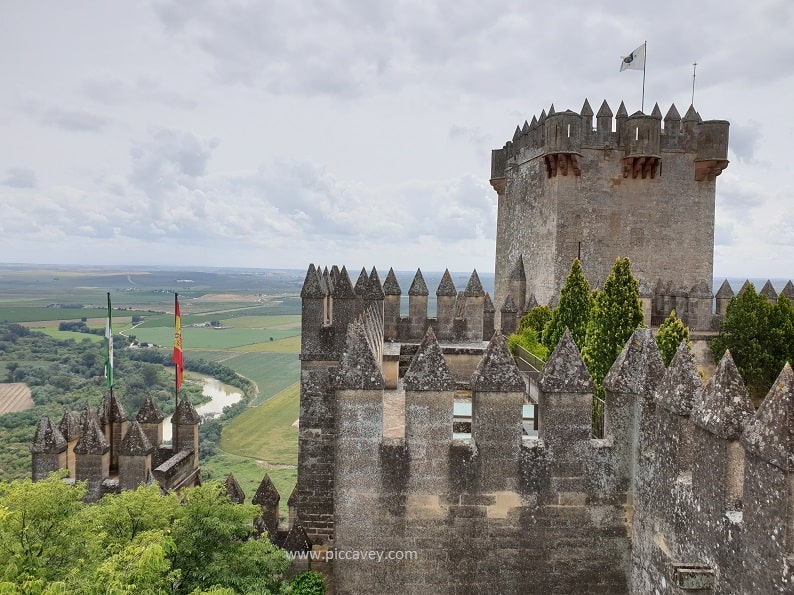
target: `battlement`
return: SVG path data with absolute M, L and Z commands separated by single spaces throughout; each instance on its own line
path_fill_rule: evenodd
M 464 290 L 457 290 L 447 269 L 436 291 L 437 303 L 436 318 L 428 316 L 428 290 L 421 269 L 417 271 L 408 293 L 408 311 L 405 317 L 401 311 L 401 297 L 402 291 L 392 268 L 382 284 L 375 266 L 368 275 L 363 268 L 354 287 L 345 266 L 325 268 L 323 272 L 312 263 L 308 269 L 302 290 L 302 344 L 301 357 L 315 360 L 338 361 L 342 355 L 348 325 L 367 309 L 374 308 L 382 326 L 382 337 L 388 342 L 420 342 L 429 323 L 440 340 L 460 343 L 488 340 L 493 332 L 494 309 L 489 295 L 484 292 L 477 271 L 473 271 Z
M 794 508 L 794 489 L 788 479 L 794 454 L 787 432 L 794 401 L 794 377 L 788 364 L 759 410 L 755 413 L 729 353 L 705 387 L 684 344 L 666 370 L 649 329 L 636 330 L 606 377 L 605 438 L 590 437 L 594 385 L 571 334 L 564 334 L 541 375 L 536 404 L 537 432 L 529 431 L 521 409 L 532 401 L 525 376 L 518 370 L 500 332 L 478 347 L 465 345 L 469 357 L 463 365 L 429 322 L 399 381 L 390 384 L 389 353 L 378 306 L 370 305 L 349 324 L 340 358 L 331 364 L 302 358 L 301 447 L 295 514 L 311 539 L 340 549 L 417 550 L 418 561 L 369 563 L 337 560 L 333 569 L 338 593 L 387 593 L 397 581 L 407 593 L 472 591 L 644 593 L 668 584 L 661 592 L 676 593 L 693 581 L 719 592 L 772 592 L 791 584 L 790 561 L 794 548 L 790 511 Z M 470 433 L 456 431 L 455 406 L 463 401 L 470 404 Z M 331 477 L 323 481 L 318 445 L 334 453 L 327 463 Z M 332 494 L 320 507 L 316 491 L 322 483 Z M 418 275 L 411 289 L 420 296 L 427 293 Z M 383 296 L 397 294 L 390 273 Z M 446 276 L 438 293 L 451 292 Z M 740 562 L 752 558 L 752 570 Z
M 40 420 L 31 446 L 32 462 L 32 479 L 36 481 L 46 478 L 51 472 L 66 469 L 71 480 L 87 481 L 86 501 L 95 501 L 105 494 L 136 488 L 142 484 L 149 484 L 156 478 L 163 492 L 199 484 L 198 449 L 198 434 L 199 416 L 187 398 L 181 399 L 172 418 L 173 430 L 172 446 L 162 444 L 164 416 L 150 396 L 146 398 L 135 418 L 130 423 L 126 412 L 114 395 L 109 391 L 95 412 L 87 402 L 78 419 L 68 407 L 57 427 L 45 416 Z
M 531 121 L 517 126 L 512 138 L 503 147 L 492 152 L 491 181 L 498 193 L 502 193 L 507 169 L 537 158 L 543 159 L 547 177 L 582 175 L 582 149 L 615 150 L 624 152 L 622 177 L 656 178 L 664 152 L 685 152 L 693 155 L 695 180 L 713 179 L 727 166 L 728 122 L 723 120 L 703 121 L 692 105 L 682 119 L 673 103 L 664 118 L 657 103 L 649 115 L 639 111 L 629 115 L 622 101 L 615 117 L 605 99 L 601 105 L 593 125 L 593 111 L 586 99 L 579 113 L 569 110 L 556 112 L 553 103 L 548 113 L 543 109 L 539 117 L 533 116 Z

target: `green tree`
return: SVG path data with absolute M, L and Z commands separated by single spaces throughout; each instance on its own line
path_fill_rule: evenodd
M 794 356 L 794 310 L 790 301 L 782 295 L 774 306 L 764 296 L 757 294 L 753 285 L 749 284 L 739 295 L 731 299 L 720 327 L 720 334 L 711 341 L 711 350 L 716 363 L 720 360 L 726 349 L 730 351 L 749 393 L 756 399 L 764 398 L 786 361 L 791 361 Z
M 78 514 L 83 508 L 82 499 L 85 493 L 85 484 L 69 485 L 61 481 L 62 474 L 52 474 L 46 479 L 36 482 L 27 479 L 0 484 L 0 580 L 19 584 L 31 581 L 44 583 L 62 579 L 69 574 L 76 560 L 89 557 L 93 541 L 86 533 L 82 524 L 78 520 Z
M 544 305 L 537 305 L 526 313 L 519 321 L 517 332 L 520 332 L 527 328 L 531 328 L 535 330 L 540 337 L 547 323 L 551 320 L 553 313 L 549 307 Z
M 570 330 L 575 342 L 580 349 L 584 346 L 591 309 L 590 285 L 584 275 L 579 258 L 573 260 L 570 272 L 560 293 L 560 299 L 557 307 L 554 311 L 551 320 L 543 331 L 542 342 L 551 352 L 562 337 L 566 329 Z
M 660 326 L 654 338 L 656 342 L 665 365 L 668 366 L 681 342 L 685 340 L 691 349 L 691 342 L 689 339 L 689 330 L 677 316 L 675 310 L 672 310 L 670 314 Z
M 298 574 L 290 581 L 291 595 L 323 595 L 326 593 L 325 580 L 322 574 L 315 571 L 307 571 Z
M 179 571 L 181 576 L 176 591 L 180 593 L 189 593 L 198 588 L 203 589 L 213 586 L 231 588 L 239 592 L 266 593 L 279 590 L 280 582 L 276 577 L 290 565 L 286 553 L 272 545 L 267 539 L 251 539 L 252 520 L 259 512 L 259 508 L 252 504 L 232 504 L 221 484 L 212 482 L 202 486 L 184 491 L 180 515 L 172 525 L 171 535 L 176 546 L 172 561 L 174 569 Z
M 604 391 L 602 384 L 604 378 L 635 329 L 643 325 L 643 314 L 639 298 L 639 282 L 632 276 L 629 258 L 618 258 L 610 274 L 605 281 L 603 290 L 598 292 L 592 306 L 582 356 L 596 385 L 596 392 L 599 397 L 603 397 Z
M 508 347 L 513 355 L 517 355 L 517 346 L 520 346 L 539 358 L 544 361 L 548 358 L 549 352 L 547 348 L 540 342 L 539 334 L 534 328 L 527 326 L 523 330 L 519 330 L 507 338 Z
M 173 570 L 170 557 L 174 552 L 175 544 L 165 530 L 152 530 L 139 533 L 121 549 L 104 560 L 96 571 L 95 578 L 92 583 L 98 586 L 96 592 L 112 594 L 141 593 L 164 593 L 173 591 L 173 585 L 179 580 L 179 572 Z

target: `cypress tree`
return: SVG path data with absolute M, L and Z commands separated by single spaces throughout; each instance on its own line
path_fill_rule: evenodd
M 542 342 L 551 352 L 565 332 L 566 328 L 570 330 L 573 338 L 579 348 L 582 349 L 585 343 L 587 327 L 591 312 L 591 303 L 590 286 L 583 273 L 581 264 L 578 258 L 573 261 L 570 272 L 560 293 L 560 299 L 557 307 L 553 312 L 551 320 L 543 330 Z
M 672 310 L 670 314 L 660 326 L 654 338 L 656 342 L 665 365 L 668 366 L 674 355 L 680 345 L 681 341 L 685 340 L 691 351 L 691 342 L 689 339 L 689 330 L 677 316 L 675 310 Z
M 592 306 L 582 355 L 596 385 L 597 396 L 603 396 L 604 392 L 602 384 L 604 378 L 635 329 L 643 325 L 643 315 L 639 297 L 639 282 L 632 276 L 629 258 L 618 258 L 610 274 L 605 281 L 603 290 L 598 293 Z

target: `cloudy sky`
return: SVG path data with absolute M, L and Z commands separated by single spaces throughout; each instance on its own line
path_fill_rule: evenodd
M 615 112 L 623 99 L 630 113 L 640 109 L 642 72 L 619 72 L 620 58 L 647 39 L 646 113 L 658 102 L 664 114 L 674 101 L 682 115 L 691 101 L 692 63 L 698 61 L 695 106 L 703 118 L 731 121 L 730 167 L 718 178 L 715 275 L 794 277 L 794 184 L 790 175 L 794 132 L 794 3 L 787 0 L 642 3 L 619 1 L 555 3 L 469 0 L 229 1 L 172 0 L 36 2 L 5 0 L 0 13 L 0 262 L 304 268 L 310 262 L 433 270 L 493 270 L 497 196 L 489 186 L 490 150 L 502 146 L 517 125 L 548 108 L 579 110 L 586 97 L 596 109 L 605 98 Z

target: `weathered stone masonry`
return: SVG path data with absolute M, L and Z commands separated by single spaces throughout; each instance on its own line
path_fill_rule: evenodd
M 417 560 L 335 560 L 333 569 L 336 593 L 443 593 L 743 593 L 794 592 L 791 564 L 794 553 L 794 437 L 794 375 L 788 365 L 755 414 L 729 353 L 704 388 L 687 348 L 682 348 L 666 370 L 649 329 L 637 329 L 606 378 L 605 439 L 590 438 L 593 383 L 569 333 L 558 343 L 539 382 L 537 437 L 522 432 L 521 405 L 527 401 L 526 384 L 498 332 L 488 341 L 456 343 L 437 339 L 450 327 L 461 342 L 469 322 L 457 316 L 439 328 L 441 317 L 427 319 L 421 340 L 404 336 L 401 343 L 382 340 L 392 327 L 409 331 L 416 308 L 404 319 L 395 308 L 386 316 L 387 291 L 355 292 L 341 305 L 340 316 L 349 322 L 344 333 L 334 320 L 342 284 L 351 285 L 344 269 L 322 274 L 311 265 L 304 288 L 304 335 L 301 436 L 296 516 L 317 547 L 364 551 L 416 551 Z M 463 398 L 472 400 L 471 436 L 454 440 L 452 403 Z M 389 404 L 396 394 L 404 401 L 400 430 L 395 433 Z M 400 372 L 395 360 L 406 345 L 411 344 L 410 364 Z M 320 346 L 338 345 L 338 351 L 321 351 Z M 304 424 L 304 412 L 316 425 Z
M 727 166 L 728 122 L 719 120 L 703 121 L 692 106 L 682 118 L 673 104 L 663 119 L 657 104 L 649 115 L 637 112 L 629 116 L 622 102 L 615 117 L 605 101 L 593 119 L 593 111 L 586 99 L 580 113 L 550 109 L 517 129 L 512 139 L 492 154 L 491 183 L 498 195 L 498 208 L 494 303 L 500 309 L 510 294 L 519 314 L 525 311 L 531 295 L 541 304 L 555 303 L 574 258 L 579 257 L 586 277 L 595 286 L 602 285 L 617 257 L 630 257 L 634 274 L 640 281 L 647 319 L 665 317 L 674 307 L 679 317 L 692 328 L 701 330 L 713 327 L 711 315 L 716 177 Z M 515 281 L 521 279 L 523 290 Z

